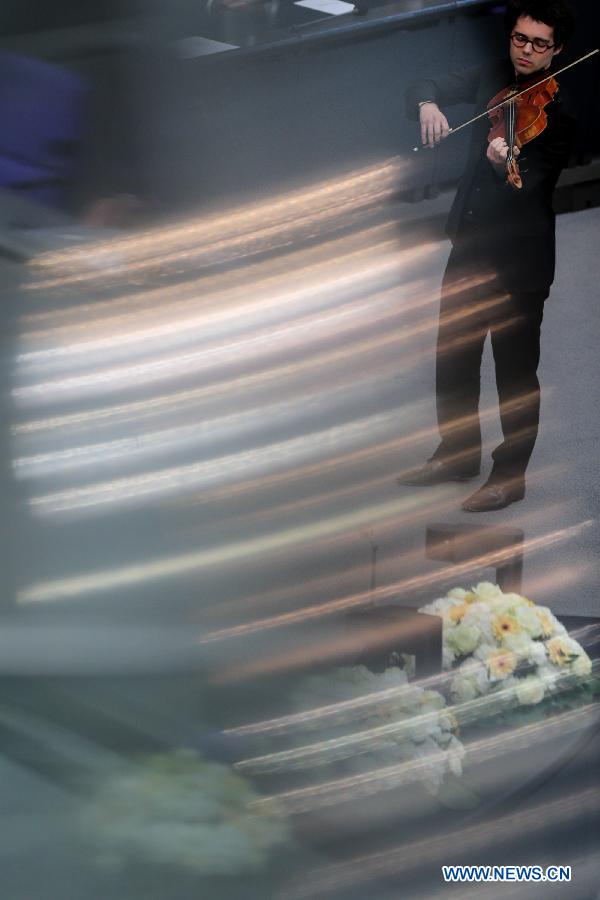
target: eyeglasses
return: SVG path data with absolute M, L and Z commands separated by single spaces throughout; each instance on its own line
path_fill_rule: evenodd
M 535 52 L 542 53 L 554 47 L 556 44 L 551 44 L 540 38 L 536 38 L 532 39 L 521 33 L 515 32 L 511 34 L 511 40 L 515 47 L 522 48 L 530 42 Z

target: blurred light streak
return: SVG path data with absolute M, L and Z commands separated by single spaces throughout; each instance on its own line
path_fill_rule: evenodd
M 484 848 L 499 846 L 504 841 L 513 841 L 521 835 L 526 838 L 545 831 L 550 823 L 560 824 L 565 828 L 572 827 L 585 816 L 597 814 L 600 808 L 600 799 L 597 788 L 593 787 L 550 802 L 546 801 L 521 812 L 504 815 L 490 822 L 480 821 L 475 825 L 434 836 L 429 833 L 428 838 L 340 863 L 319 868 L 311 873 L 304 872 L 301 883 L 287 884 L 284 895 L 287 900 L 299 900 L 304 897 L 319 896 L 333 890 L 353 889 L 374 879 L 394 875 L 421 866 L 426 859 L 429 868 L 458 857 L 464 858 L 466 852 L 474 853 Z
M 321 722 L 327 725 L 331 719 L 336 724 L 352 721 L 355 715 L 365 708 L 396 701 L 414 692 L 415 688 L 426 690 L 435 689 L 440 690 L 449 685 L 453 677 L 453 672 L 442 672 L 438 674 L 415 680 L 402 686 L 369 693 L 359 697 L 272 719 L 226 729 L 224 733 L 232 736 L 245 737 L 256 735 L 287 734 L 307 726 L 316 727 Z M 490 704 L 488 695 L 445 708 L 456 716 L 463 725 L 495 713 L 503 711 L 507 702 L 511 699 L 511 692 L 495 691 Z M 570 637 L 583 643 L 584 649 L 600 640 L 600 626 L 594 625 L 569 632 Z M 568 675 L 559 674 L 554 682 L 555 689 L 559 693 L 572 687 L 572 683 Z M 596 674 L 600 669 L 600 660 L 594 660 L 593 669 Z M 389 627 L 387 623 L 381 627 L 382 632 Z
M 58 400 L 78 398 L 125 390 L 167 380 L 202 374 L 232 366 L 239 369 L 242 365 L 267 363 L 269 354 L 274 356 L 275 367 L 282 365 L 279 358 L 285 353 L 303 351 L 312 356 L 322 343 L 334 339 L 339 341 L 347 331 L 351 337 L 353 331 L 367 351 L 374 347 L 374 341 L 390 345 L 399 339 L 407 340 L 416 334 L 431 331 L 433 326 L 430 322 L 422 323 L 409 334 L 405 326 L 390 334 L 361 341 L 361 332 L 366 323 L 379 324 L 368 319 L 343 322 L 343 329 L 340 321 L 349 316 L 348 310 L 330 314 L 327 318 L 296 321 L 276 330 L 265 331 L 222 344 L 198 348 L 192 347 L 174 354 L 158 356 L 136 364 L 118 365 L 108 368 L 13 388 L 12 395 L 19 405 L 32 402 L 49 404 Z M 344 349 L 339 360 L 352 356 L 354 349 L 352 344 Z M 395 319 L 399 314 L 396 310 L 390 310 L 387 318 Z M 368 314 L 370 301 L 363 301 L 363 312 Z M 422 358 L 422 351 L 411 358 Z M 323 324 L 329 325 L 329 330 L 324 329 Z
M 234 765 L 239 771 L 253 775 L 269 772 L 290 771 L 316 767 L 378 750 L 379 743 L 389 738 L 398 741 L 409 740 L 414 729 L 436 723 L 440 714 L 436 711 L 406 718 L 399 722 L 395 722 L 291 749 L 239 761 Z M 289 798 L 323 797 L 328 788 L 344 792 L 354 784 L 363 784 L 366 775 L 355 776 L 292 791 L 277 795 L 278 801 Z M 402 776 L 404 781 L 413 780 L 415 772 L 422 772 L 423 760 L 417 760 L 392 767 L 394 773 L 409 773 L 408 777 Z M 312 804 L 301 807 L 302 811 L 311 808 Z M 441 753 L 434 758 L 441 759 L 446 755 Z M 340 802 L 338 793 L 333 802 Z M 387 766 L 383 771 L 388 774 Z
M 94 322 L 88 323 L 84 341 L 62 334 L 63 344 L 19 353 L 17 363 L 21 371 L 52 363 L 64 367 L 93 364 L 95 360 L 105 365 L 116 357 L 155 352 L 196 342 L 201 339 L 211 347 L 210 340 L 226 339 L 228 344 L 213 344 L 214 351 L 221 347 L 223 353 L 228 346 L 240 347 L 240 339 L 233 340 L 236 335 L 245 336 L 243 344 L 262 336 L 279 338 L 291 332 L 304 331 L 310 339 L 310 328 L 336 322 L 354 312 L 363 322 L 377 315 L 376 298 L 382 293 L 384 300 L 393 297 L 396 306 L 388 312 L 398 314 L 399 277 L 407 261 L 423 260 L 437 246 L 432 244 L 365 261 L 360 269 L 345 268 L 335 276 L 330 272 L 333 266 L 317 280 L 298 285 L 298 278 L 288 278 L 274 297 L 265 296 L 264 287 L 259 284 L 247 283 L 244 296 L 257 296 L 242 309 L 232 305 L 228 296 L 214 296 L 222 308 L 216 312 L 198 311 L 183 318 L 172 315 L 155 325 L 148 325 L 149 310 L 139 317 L 138 328 L 127 331 L 112 321 L 102 323 L 106 332 L 103 337 L 91 338 Z
M 268 403 L 248 409 L 187 425 L 171 425 L 158 431 L 137 433 L 129 437 L 116 438 L 99 443 L 92 443 L 24 456 L 15 456 L 12 465 L 19 478 L 47 476 L 61 471 L 87 467 L 95 468 L 111 460 L 131 462 L 163 455 L 174 448 L 199 448 L 226 438 L 233 442 L 237 439 L 250 436 L 264 429 L 264 422 L 269 421 L 269 427 L 292 425 L 305 416 L 312 415 L 318 407 L 322 413 L 339 410 L 345 401 L 356 400 L 366 388 L 371 394 L 383 374 L 379 371 L 372 381 L 370 377 L 359 382 L 354 379 L 352 388 L 345 385 L 337 387 L 330 383 L 327 393 L 316 390 L 293 398 L 293 406 L 289 398 L 273 403 Z M 419 404 L 415 403 L 409 408 L 403 406 L 402 417 L 403 422 L 416 421 Z M 387 414 L 387 422 L 400 420 L 396 411 Z M 511 405 L 516 406 L 528 398 L 524 394 Z M 487 409 L 483 414 L 484 420 L 492 416 Z M 388 368 L 398 369 L 391 360 Z
M 317 410 L 322 413 L 334 413 L 345 402 L 360 395 L 356 384 L 352 396 L 348 387 L 328 391 L 326 405 L 320 401 L 320 395 L 313 392 L 303 397 L 294 397 L 292 405 L 289 399 L 248 408 L 243 411 L 232 413 L 186 425 L 173 425 L 154 432 L 150 431 L 94 444 L 87 444 L 14 458 L 12 465 L 18 478 L 26 478 L 46 476 L 62 471 L 71 471 L 85 467 L 95 469 L 111 460 L 121 463 L 148 459 L 177 450 L 206 448 L 212 443 L 228 440 L 233 447 L 258 435 L 265 429 L 265 422 L 269 422 L 269 428 L 292 426 L 303 416 L 309 416 Z M 356 439 L 361 432 L 373 426 L 375 436 L 399 418 L 395 410 L 366 420 L 360 419 L 338 427 L 348 429 L 350 439 Z M 221 464 L 218 458 L 203 462 L 207 472 Z M 232 460 L 240 455 L 236 453 L 224 458 L 223 466 L 231 465 Z M 410 420 L 413 411 L 404 409 L 402 415 L 404 420 Z M 306 436 L 289 440 L 305 442 Z
M 339 473 L 344 467 L 357 466 L 369 459 L 373 463 L 392 453 L 396 456 L 402 451 L 429 440 L 435 440 L 437 436 L 437 428 L 429 427 L 414 431 L 412 434 L 372 444 L 365 448 L 353 450 L 335 457 L 254 478 L 249 478 L 242 482 L 224 486 L 170 501 L 165 501 L 169 506 L 194 505 L 228 499 L 252 492 L 269 490 L 283 483 L 291 483 L 317 476 L 322 476 L 328 472 Z M 497 415 L 497 406 L 495 405 L 480 411 L 480 418 L 484 423 Z M 536 473 L 537 480 L 541 481 L 546 475 L 549 479 L 558 470 L 557 466 L 547 467 L 542 473 Z M 372 484 L 380 483 L 378 479 L 367 483 Z M 544 510 L 543 517 L 545 522 L 548 513 Z
M 188 345 L 200 336 L 207 345 L 194 358 L 206 358 L 211 362 L 216 355 L 220 365 L 229 358 L 239 365 L 241 349 L 266 343 L 266 350 L 275 342 L 280 351 L 282 336 L 299 334 L 312 343 L 316 329 L 320 340 L 340 335 L 340 322 L 349 330 L 368 324 L 372 327 L 397 318 L 424 306 L 438 305 L 436 293 L 421 282 L 412 283 L 412 293 L 409 301 L 398 285 L 382 288 L 374 284 L 375 273 L 372 268 L 366 272 L 345 274 L 333 284 L 336 290 L 348 286 L 347 294 L 359 293 L 359 299 L 351 300 L 342 294 L 334 303 L 323 304 L 323 294 L 326 289 L 321 282 L 292 294 L 298 301 L 295 309 L 288 309 L 290 297 L 278 296 L 275 303 L 279 320 L 268 329 L 256 330 L 256 322 L 250 321 L 246 327 L 240 321 L 239 310 L 228 308 L 228 314 L 235 318 L 235 328 L 230 321 L 223 336 L 229 343 L 207 343 L 212 316 L 204 314 L 182 321 L 173 321 L 172 316 L 163 326 L 118 335 L 115 324 L 111 323 L 112 333 L 101 339 L 22 353 L 16 358 L 21 377 L 33 361 L 58 360 L 62 368 L 68 368 L 70 355 L 76 357 L 74 367 L 94 365 L 94 353 L 100 354 L 99 361 L 104 364 L 121 343 L 125 344 L 129 358 L 132 352 L 131 342 L 142 343 L 139 353 L 151 354 L 153 347 L 144 345 L 151 336 L 157 349 L 164 350 L 166 333 L 177 331 Z M 398 327 L 394 332 L 402 343 L 437 328 L 437 314 L 409 326 Z M 502 302 L 503 295 L 456 312 L 447 319 L 450 323 L 471 317 Z M 24 398 L 42 389 L 61 384 L 61 379 L 14 389 L 14 396 Z M 104 367 L 96 377 L 103 382 L 116 378 Z M 139 366 L 117 367 L 116 372 L 141 370 Z M 163 355 L 161 368 L 177 357 Z M 244 338 L 232 342 L 232 334 L 243 333 L 248 332 Z M 87 322 L 85 334 L 88 339 L 93 323 Z M 82 386 L 89 382 L 89 376 L 80 376 Z M 264 318 L 264 310 L 259 300 L 257 310 Z M 154 369 L 157 363 L 156 359 L 145 365 Z M 307 314 L 307 308 L 317 305 L 317 310 Z M 418 250 L 421 257 L 427 246 Z M 282 319 L 282 309 L 287 316 Z M 259 294 L 261 289 L 252 287 Z
M 253 804 L 254 810 L 268 809 L 272 803 L 287 815 L 303 813 L 372 795 L 418 781 L 427 770 L 428 765 L 443 762 L 447 754 L 443 750 L 425 757 L 375 769 L 362 773 L 280 793 L 262 798 Z M 534 724 L 505 731 L 498 735 L 466 744 L 468 766 L 483 764 L 502 757 L 507 753 L 530 750 L 535 744 L 561 738 L 597 723 L 599 713 L 597 705 L 589 704 L 577 710 L 560 713 Z M 255 760 L 236 763 L 236 768 L 243 772 L 257 773 L 263 770 L 250 764 Z M 332 762 L 331 758 L 323 758 L 324 763 Z
M 410 496 L 373 505 L 295 528 L 281 529 L 274 533 L 243 541 L 235 542 L 204 551 L 195 551 L 148 562 L 141 562 L 63 579 L 42 582 L 19 590 L 17 597 L 18 604 L 46 601 L 66 597 L 76 597 L 91 593 L 129 586 L 201 570 L 205 567 L 230 563 L 312 541 L 332 537 L 349 530 L 353 531 L 371 523 L 376 518 L 406 514 L 421 507 L 420 497 L 414 493 Z M 329 614 L 336 611 L 356 606 L 392 595 L 396 592 L 437 582 L 444 574 L 439 572 L 425 576 L 419 576 L 381 588 L 311 607 L 307 609 L 212 633 L 202 638 L 201 642 L 212 641 Z M 532 550 L 566 540 L 592 524 L 594 520 L 587 520 L 575 525 L 525 542 L 524 549 Z M 478 566 L 493 565 L 509 556 L 510 551 L 502 551 L 467 563 L 446 568 L 445 574 L 457 576 Z
M 435 572 L 416 576 L 387 585 L 339 599 L 311 606 L 303 609 L 209 633 L 201 639 L 202 643 L 234 637 L 241 635 L 320 617 L 335 611 L 352 607 L 368 601 L 376 602 L 390 596 L 442 580 L 450 575 L 460 577 L 461 573 L 497 565 L 502 562 L 514 558 L 514 548 L 510 547 L 498 551 L 484 554 L 463 563 L 454 563 Z M 523 541 L 522 549 L 524 553 L 536 551 L 554 546 L 579 534 L 586 528 L 594 525 L 594 520 L 589 519 L 575 525 L 553 531 Z
M 140 235 L 108 241 L 81 249 L 44 254 L 35 261 L 34 267 L 44 279 L 34 286 L 40 289 L 88 281 L 95 278 L 154 269 L 181 260 L 198 264 L 201 257 L 231 259 L 261 250 L 272 250 L 287 246 L 293 238 L 317 236 L 320 228 L 338 218 L 382 203 L 394 195 L 403 166 L 397 158 L 355 173 L 327 181 L 307 189 L 296 191 L 278 199 L 243 206 L 229 213 L 148 231 Z M 86 272 L 84 266 L 97 267 Z
M 347 281 L 349 268 L 353 265 L 352 283 L 361 276 L 366 264 L 375 265 L 374 257 L 382 254 L 384 247 L 391 249 L 392 269 L 403 270 L 439 252 L 439 243 L 431 242 L 403 250 L 398 249 L 398 236 L 387 242 L 374 245 L 375 234 L 364 232 L 361 236 L 360 249 L 350 253 L 344 251 L 348 238 L 329 246 L 326 258 L 317 265 L 302 260 L 307 251 L 296 253 L 299 265 L 295 268 L 288 257 L 283 273 L 272 275 L 272 263 L 266 273 L 255 272 L 256 266 L 245 266 L 243 282 L 234 287 L 227 286 L 228 278 L 224 275 L 128 295 L 109 302 L 125 306 L 128 314 L 117 316 L 100 316 L 108 301 L 101 301 L 82 307 L 62 309 L 21 317 L 22 341 L 33 343 L 63 340 L 63 346 L 22 352 L 16 359 L 21 364 L 65 354 L 86 352 L 96 344 L 103 350 L 159 334 L 188 330 L 190 323 L 202 322 L 202 337 L 215 331 L 230 335 L 232 330 L 243 330 L 265 318 L 284 320 L 292 315 L 328 305 L 320 295 L 324 282 Z M 434 306 L 437 323 L 438 289 L 437 278 L 410 278 L 395 286 L 394 298 L 395 310 L 406 314 Z M 26 331 L 27 324 L 41 318 L 72 318 L 83 310 L 83 320 L 40 330 Z M 458 282 L 447 290 L 454 293 L 487 283 L 493 276 L 484 274 Z M 282 304 L 282 290 L 289 299 L 302 295 L 303 304 Z M 89 340 L 94 328 L 101 328 L 107 336 L 96 342 Z M 148 329 L 148 316 L 165 321 Z M 306 280 L 310 274 L 312 281 L 300 289 L 300 278 Z M 80 334 L 85 338 L 83 344 L 76 344 Z M 290 292 L 289 285 L 292 278 L 296 289 Z M 388 267 L 383 257 L 377 265 Z M 248 300 L 248 293 L 256 294 L 256 299 Z M 141 327 L 131 329 L 138 321 Z M 191 295 L 182 300 L 182 293 Z M 143 302 L 142 309 L 134 308 Z
M 571 609 L 570 593 L 580 580 L 597 570 L 597 561 L 591 561 L 586 564 L 580 562 L 568 564 L 557 563 L 547 567 L 543 574 L 528 577 L 528 595 L 543 597 L 549 593 L 561 587 L 568 588 L 566 604 L 562 612 L 565 613 Z
M 311 767 L 377 750 L 379 742 L 388 738 L 400 741 L 410 738 L 413 732 L 437 721 L 439 713 L 435 711 L 407 717 L 398 721 L 302 746 L 239 761 L 235 768 L 253 774 Z M 554 732 L 558 735 L 578 729 L 593 718 L 600 719 L 600 709 L 596 703 L 590 703 L 578 709 L 558 713 L 539 722 L 503 732 L 468 744 L 469 759 L 473 763 L 483 762 L 493 758 L 507 750 L 527 749 L 533 738 L 549 740 Z M 496 691 L 469 701 L 454 704 L 444 709 L 455 718 L 460 726 L 515 709 L 514 687 Z M 278 797 L 304 798 L 309 797 L 322 802 L 329 786 L 337 796 L 332 802 L 339 802 L 341 795 L 355 783 L 363 785 L 367 776 L 361 773 L 354 782 L 354 776 L 288 792 Z M 415 760 L 392 767 L 393 773 L 409 780 L 422 769 L 422 760 Z M 558 674 L 555 680 L 558 692 L 572 687 L 573 681 L 567 676 Z M 380 705 L 382 701 L 378 694 L 360 698 L 364 705 Z M 414 684 L 396 690 L 397 699 L 414 691 Z M 379 777 L 381 770 L 387 774 L 390 770 L 386 767 L 373 773 Z M 598 660 L 594 672 L 600 671 Z M 303 719 L 304 724 L 313 720 Z M 352 711 L 360 709 L 357 704 Z
M 341 581 L 345 580 L 350 584 L 367 584 L 372 571 L 372 561 L 366 561 L 366 554 L 370 552 L 365 541 L 365 561 L 344 566 L 342 573 L 337 570 L 330 574 L 296 579 L 293 583 L 248 594 L 240 598 L 230 599 L 221 599 L 211 608 L 202 610 L 201 623 L 204 628 L 208 615 L 209 621 L 214 621 L 210 616 L 217 616 L 220 622 L 226 617 L 231 618 L 240 613 L 247 615 L 249 610 L 254 610 L 260 606 L 279 606 L 301 599 L 303 603 L 312 595 L 322 595 L 335 591 L 339 594 Z M 355 559 L 360 554 L 356 552 Z M 214 625 L 212 630 L 217 630 Z
M 72 343 L 79 334 L 89 338 L 89 328 L 114 332 L 142 321 L 146 328 L 148 316 L 176 329 L 182 317 L 204 318 L 207 326 L 227 328 L 260 315 L 287 315 L 287 309 L 281 307 L 281 293 L 294 297 L 296 292 L 309 293 L 310 288 L 344 279 L 350 271 L 359 274 L 370 266 L 395 267 L 406 276 L 415 264 L 439 253 L 440 243 L 432 240 L 404 248 L 400 245 L 396 221 L 363 229 L 359 233 L 325 241 L 316 248 L 291 249 L 280 257 L 211 275 L 193 276 L 176 283 L 129 291 L 109 299 L 99 299 L 77 306 L 69 305 L 50 310 L 23 314 L 19 320 L 25 336 L 31 340 L 66 338 L 66 343 Z M 318 296 L 307 296 L 306 304 L 310 309 L 323 303 Z M 292 280 L 296 290 L 289 289 Z
M 351 344 L 334 354 L 339 362 L 360 352 L 372 352 L 378 347 L 393 345 L 399 348 L 419 335 L 427 334 L 436 327 L 435 319 L 426 319 L 414 325 L 388 329 L 385 334 L 360 340 L 360 333 L 367 321 L 371 321 L 378 303 L 383 305 L 381 318 L 376 321 L 380 324 L 387 318 L 395 319 L 398 315 L 397 309 L 389 304 L 390 297 L 395 298 L 395 289 L 359 302 L 353 314 L 362 317 L 353 322 L 349 317 L 353 310 L 346 307 L 323 316 L 308 317 L 279 330 L 263 332 L 248 339 L 157 359 L 136 365 L 122 366 L 67 378 L 14 388 L 13 396 L 18 403 L 44 400 L 46 404 L 64 395 L 82 395 L 120 389 L 150 382 L 199 372 L 213 367 L 215 362 L 221 366 L 231 363 L 238 366 L 266 351 L 276 351 L 278 355 L 306 343 L 314 353 L 314 346 L 335 336 L 337 340 L 344 336 L 344 330 L 358 331 L 358 346 Z M 401 372 L 422 359 L 423 350 L 406 356 L 396 371 Z M 502 299 L 479 305 L 476 309 L 457 313 L 452 319 L 467 318 L 485 306 L 490 307 Z M 135 405 L 132 409 L 142 412 L 153 407 L 154 398 Z M 115 408 L 125 411 L 133 405 L 123 405 Z M 306 366 L 306 362 L 299 362 L 296 367 Z M 195 395 L 186 392 L 188 399 Z M 453 341 L 453 347 L 462 341 Z
M 132 501 L 156 499 L 201 486 L 205 489 L 230 478 L 247 478 L 252 470 L 266 469 L 268 473 L 275 467 L 295 466 L 322 454 L 325 446 L 330 452 L 341 446 L 385 438 L 389 431 L 397 428 L 398 414 L 394 409 L 369 417 L 352 421 L 326 429 L 275 443 L 205 460 L 109 480 L 29 498 L 28 505 L 42 515 L 63 513 L 92 508 L 122 506 Z M 108 460 L 112 448 L 114 455 L 134 456 L 160 452 L 155 439 L 147 441 L 139 435 L 99 447 L 99 456 Z M 83 459 L 95 449 L 86 447 L 30 458 L 17 457 L 12 463 L 16 470 L 42 463 L 76 460 L 78 454 Z M 404 447 L 438 434 L 434 426 L 411 433 L 406 437 Z M 205 424 L 183 428 L 181 432 L 206 441 Z M 160 435 L 166 440 L 166 449 L 171 449 L 177 430 L 172 427 Z M 497 407 L 493 404 L 479 413 L 482 421 L 494 416 Z M 455 429 L 470 426 L 470 417 L 456 420 Z M 506 406 L 507 411 L 523 402 L 520 397 Z M 457 462 L 459 454 L 451 458 Z
M 275 467 L 294 465 L 305 459 L 318 458 L 323 452 L 324 446 L 335 450 L 341 445 L 367 441 L 387 434 L 396 418 L 395 411 L 389 411 L 272 444 L 214 458 L 208 460 L 130 476 L 33 497 L 28 502 L 31 508 L 43 514 L 80 510 L 101 505 L 110 505 L 112 509 L 132 499 L 159 498 L 200 485 L 207 487 L 217 482 L 246 476 L 250 471 L 271 470 Z
M 247 662 L 239 662 L 233 666 L 225 665 L 219 668 L 221 662 L 217 660 L 210 678 L 212 684 L 221 685 L 272 674 L 297 670 L 305 670 L 311 665 L 321 666 L 325 663 L 335 665 L 336 658 L 346 659 L 350 656 L 355 657 L 358 652 L 364 648 L 356 634 L 343 636 L 339 631 L 334 637 L 327 640 L 310 633 L 307 637 L 307 641 L 300 646 L 298 642 L 290 647 L 289 642 L 282 641 L 277 645 L 272 645 L 257 654 L 261 658 Z M 348 609 L 368 605 L 370 594 L 352 597 L 356 601 L 341 608 Z M 370 638 L 376 637 L 376 631 L 372 629 L 369 633 Z M 387 634 L 383 627 L 380 632 L 384 640 Z M 200 639 L 198 644 L 206 644 L 211 642 Z
M 286 734 L 305 727 L 309 724 L 313 727 L 322 722 L 326 726 L 331 719 L 336 724 L 352 720 L 355 714 L 370 706 L 384 704 L 389 701 L 397 701 L 414 693 L 416 688 L 431 687 L 433 680 L 437 686 L 443 681 L 450 681 L 450 675 L 433 676 L 433 679 L 416 680 L 400 687 L 391 688 L 366 694 L 357 698 L 338 702 L 269 720 L 253 723 L 224 730 L 224 734 L 242 737 L 271 734 L 275 735 Z
M 200 387 L 152 397 L 130 402 L 71 413 L 20 423 L 13 427 L 13 434 L 18 435 L 59 429 L 93 425 L 98 423 L 116 424 L 115 419 L 128 423 L 162 413 L 170 413 L 206 399 L 217 401 L 233 394 L 238 395 L 242 388 L 246 391 L 268 387 L 271 381 L 281 385 L 284 380 L 315 372 L 321 372 L 323 368 L 346 360 L 349 354 L 348 348 L 328 349 L 304 359 L 281 365 L 275 365 L 265 371 L 250 373 Z M 353 355 L 372 353 L 397 341 L 396 331 L 352 344 Z M 348 372 L 346 377 L 355 380 L 356 372 Z M 397 372 L 397 362 L 393 371 Z
M 430 754 L 426 757 L 327 782 L 320 782 L 310 787 L 302 788 L 262 798 L 252 804 L 252 809 L 259 814 L 264 809 L 277 808 L 287 815 L 296 815 L 366 797 L 418 781 L 424 776 L 431 765 L 438 765 L 446 760 L 446 755 L 442 750 Z M 237 763 L 236 768 L 243 772 L 258 772 L 262 771 Z M 330 764 L 336 757 L 321 760 L 325 764 Z
M 59 398 L 53 396 L 52 389 L 60 393 L 73 391 L 77 394 L 111 390 L 121 390 L 126 382 L 129 387 L 135 382 L 134 373 L 153 380 L 166 377 L 161 366 L 170 364 L 167 360 L 160 363 L 156 361 L 127 369 L 113 370 L 112 374 L 105 372 L 13 389 L 13 396 L 17 402 L 39 400 L 50 403 Z M 401 325 L 398 329 L 388 328 L 384 334 L 354 343 L 346 343 L 342 349 L 327 352 L 317 359 L 311 359 L 283 367 L 286 374 L 293 375 L 309 369 L 315 370 L 325 364 L 351 358 L 355 366 L 359 354 L 371 353 L 391 345 L 398 350 L 403 343 L 412 341 L 417 335 L 433 330 L 434 324 L 427 321 L 410 328 Z M 148 416 L 162 409 L 171 412 L 175 397 L 188 402 L 208 395 L 214 402 L 213 385 L 203 388 L 113 407 L 98 412 L 99 420 L 104 416 L 109 422 L 114 415 L 126 415 Z M 58 428 L 67 425 L 81 425 L 91 420 L 98 421 L 94 413 L 82 412 L 60 417 L 52 417 L 34 422 L 15 426 L 13 433 L 20 434 Z M 280 386 L 283 375 L 281 367 L 277 366 L 272 370 L 231 380 L 218 387 L 226 396 L 234 384 L 248 389 L 252 383 L 275 382 Z M 192 360 L 200 361 L 192 368 L 210 368 L 215 349 L 171 358 L 173 365 L 181 371 L 169 371 L 169 377 L 181 375 Z M 376 375 L 372 376 L 372 380 L 380 380 L 384 373 L 394 371 L 396 375 L 420 362 L 429 351 L 419 350 L 411 354 L 405 353 L 401 366 L 389 360 Z M 49 461 L 71 451 L 60 451 L 45 458 L 17 459 L 15 466 L 20 467 Z M 229 359 L 237 365 L 240 363 L 239 346 L 231 345 L 228 349 Z M 504 407 L 509 411 L 527 401 L 529 395 L 523 394 Z M 118 446 L 137 448 L 141 439 L 139 434 L 124 444 L 120 441 L 114 442 Z M 277 354 L 290 347 L 283 348 L 278 335 L 270 335 L 267 339 L 277 345 Z M 73 455 L 95 454 L 95 447 L 89 445 L 77 450 Z M 319 333 L 319 342 L 330 338 L 317 323 L 314 327 Z M 343 330 L 338 327 L 334 329 L 336 338 L 347 337 Z M 491 408 L 479 412 L 482 419 L 489 417 Z M 110 448 L 110 442 L 99 447 L 102 454 Z M 114 375 L 123 380 L 109 385 L 106 379 L 113 381 Z M 452 342 L 454 347 L 470 339 L 466 338 Z M 350 328 L 360 330 L 360 326 L 353 323 Z M 332 391 L 322 392 L 327 399 Z M 460 429 L 462 420 L 457 420 L 456 427 Z M 171 425 L 167 433 L 172 434 L 174 429 Z M 222 364 L 224 354 L 218 358 Z M 202 357 L 206 358 L 202 366 Z M 467 418 L 465 424 L 470 424 Z
M 76 597 L 89 593 L 123 587 L 201 570 L 206 567 L 224 564 L 284 549 L 304 543 L 329 537 L 350 530 L 354 531 L 372 521 L 373 517 L 402 514 L 420 503 L 420 498 L 413 496 L 409 498 L 401 497 L 330 517 L 307 525 L 280 530 L 266 535 L 235 542 L 202 551 L 194 551 L 148 562 L 146 561 L 72 577 L 39 583 L 18 592 L 17 603 L 39 602 L 65 597 Z
M 414 491 L 411 495 L 372 505 L 320 520 L 307 526 L 284 529 L 266 535 L 205 550 L 175 555 L 150 562 L 146 561 L 72 577 L 42 582 L 19 590 L 17 598 L 18 603 L 39 602 L 83 595 L 199 571 L 206 567 L 237 561 L 284 549 L 314 540 L 325 539 L 353 532 L 387 516 L 393 518 L 423 509 L 421 497 Z M 293 621 L 316 617 L 394 595 L 398 590 L 433 583 L 450 574 L 457 575 L 483 565 L 494 565 L 506 558 L 511 551 L 507 550 L 485 556 L 461 565 L 457 565 L 427 576 L 420 576 L 316 606 L 294 613 L 274 617 L 231 629 L 226 629 L 203 636 L 201 642 L 214 641 L 265 628 L 275 628 Z M 531 550 L 568 539 L 593 522 L 589 519 L 574 526 L 526 541 L 526 547 Z

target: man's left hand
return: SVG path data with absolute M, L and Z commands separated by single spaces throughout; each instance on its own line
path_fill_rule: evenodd
M 497 167 L 505 167 L 508 154 L 508 145 L 503 138 L 498 137 L 489 143 L 487 151 L 487 157 L 491 164 Z M 515 146 L 513 150 L 515 158 L 519 156 L 520 152 L 519 148 Z

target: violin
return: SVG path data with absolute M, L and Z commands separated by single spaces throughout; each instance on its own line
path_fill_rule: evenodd
M 489 102 L 485 111 L 449 130 L 449 136 L 470 125 L 487 115 L 492 123 L 488 138 L 490 142 L 499 136 L 505 140 L 509 148 L 507 160 L 507 182 L 517 189 L 521 189 L 523 185 L 519 169 L 514 152 L 514 146 L 519 148 L 539 135 L 547 127 L 547 116 L 545 109 L 560 88 L 554 77 L 592 57 L 600 52 L 599 47 L 558 70 L 552 75 L 544 77 L 539 81 L 524 88 L 504 88 Z M 414 153 L 423 148 L 413 147 Z
M 507 183 L 516 189 L 521 189 L 523 184 L 514 148 L 519 148 L 539 136 L 546 129 L 548 120 L 545 108 L 553 100 L 559 89 L 558 84 L 553 76 L 519 92 L 517 88 L 503 89 L 488 102 L 488 114 L 492 124 L 487 138 L 490 143 L 499 137 L 505 140 L 509 148 L 506 162 L 507 174 Z

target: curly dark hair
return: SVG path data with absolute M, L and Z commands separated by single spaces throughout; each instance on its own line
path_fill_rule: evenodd
M 504 17 L 505 26 L 509 34 L 513 31 L 517 19 L 521 16 L 528 16 L 538 22 L 542 22 L 554 29 L 554 41 L 557 46 L 564 46 L 572 37 L 575 27 L 575 12 L 567 0 L 509 0 Z

